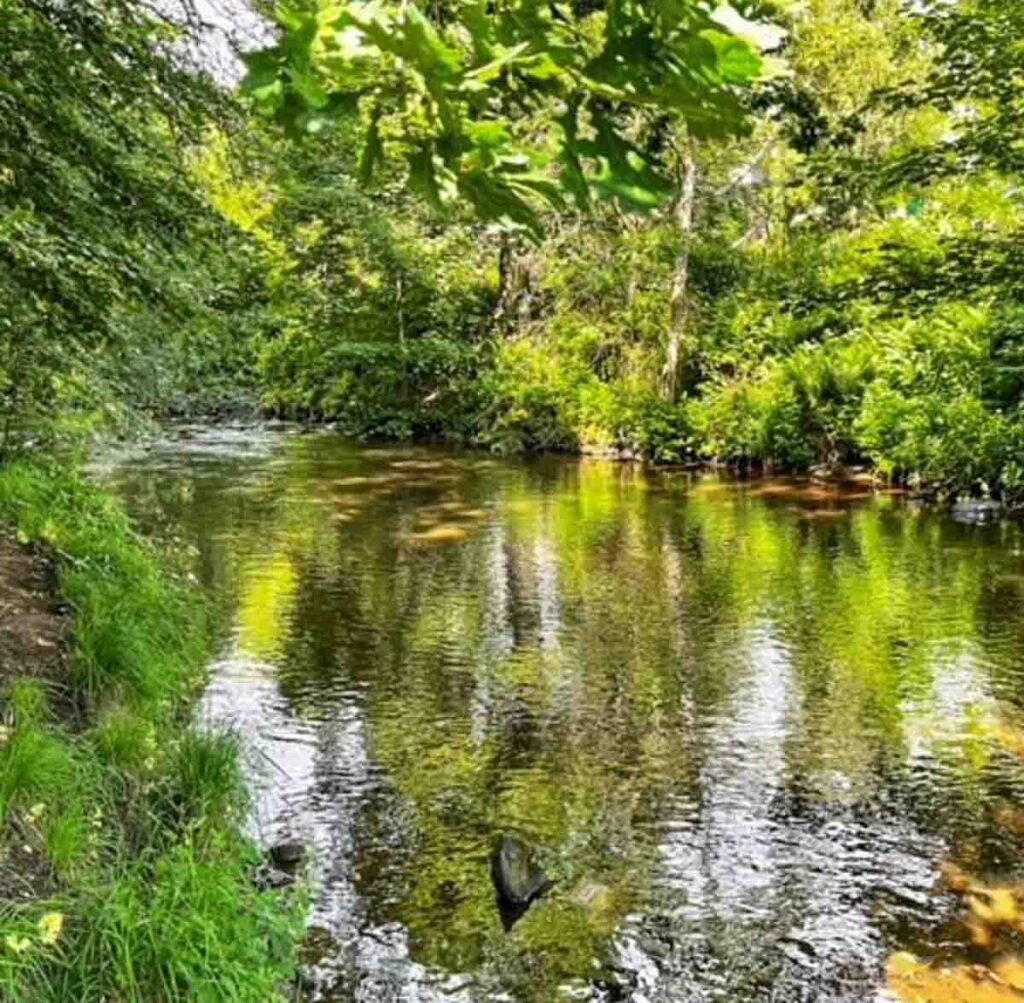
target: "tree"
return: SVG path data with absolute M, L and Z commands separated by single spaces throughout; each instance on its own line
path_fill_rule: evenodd
M 679 141 L 677 150 L 679 188 L 673 215 L 678 229 L 681 245 L 674 271 L 670 296 L 670 313 L 666 357 L 662 378 L 662 393 L 667 400 L 674 401 L 677 396 L 683 342 L 689 322 L 691 306 L 689 296 L 690 246 L 692 236 L 698 177 L 697 162 L 693 138 L 684 135 Z
M 232 282 L 224 274 L 232 257 L 222 252 L 231 232 L 196 192 L 185 153 L 201 141 L 207 123 L 230 118 L 231 99 L 170 47 L 183 39 L 175 24 L 129 0 L 82 0 L 71 5 L 55 0 L 6 0 L 0 4 L 0 304 L 0 420 L 5 449 L 15 431 L 40 433 L 62 409 L 153 397 L 165 374 L 183 358 L 177 348 L 191 331 L 210 326 Z
M 757 46 L 728 27 L 754 27 L 729 6 L 714 8 L 703 0 L 614 0 L 591 6 L 512 0 L 497 4 L 468 0 L 441 7 L 430 18 L 412 2 L 396 4 L 320 1 L 315 8 L 284 5 L 277 14 L 283 32 L 277 45 L 250 56 L 246 87 L 259 103 L 294 133 L 319 131 L 336 114 L 358 105 L 365 123 L 361 173 L 368 179 L 382 155 L 394 151 L 407 161 L 409 184 L 437 208 L 459 197 L 482 218 L 538 233 L 538 206 L 590 208 L 594 197 L 612 197 L 632 208 L 652 209 L 673 193 L 672 181 L 656 168 L 656 151 L 642 148 L 633 134 L 640 114 L 662 114 L 684 122 L 695 137 L 728 136 L 746 128 L 745 90 L 763 69 Z
M 888 184 L 930 180 L 940 177 L 964 177 L 994 170 L 1005 175 L 1019 175 L 1024 165 L 1024 64 L 1024 6 L 997 0 L 968 0 L 953 4 L 935 0 L 927 0 L 915 15 L 923 35 L 936 50 L 934 71 L 924 80 L 910 80 L 878 96 L 880 101 L 895 110 L 930 106 L 948 114 L 948 128 L 936 142 L 922 144 L 893 160 L 881 179 Z
M 651 210 L 672 196 L 682 246 L 677 263 L 665 349 L 663 395 L 676 398 L 682 348 L 689 316 L 688 268 L 696 189 L 695 143 L 701 138 L 724 137 L 745 131 L 747 124 L 746 90 L 764 69 L 757 42 L 764 30 L 727 6 L 713 7 L 702 0 L 613 0 L 601 5 L 542 4 L 529 0 L 490 5 L 474 0 L 436 8 L 432 20 L 413 4 L 321 3 L 314 9 L 282 8 L 278 17 L 284 32 L 279 44 L 249 58 L 248 90 L 292 132 L 319 131 L 332 116 L 358 104 L 365 122 L 361 173 L 367 180 L 388 147 L 407 159 L 409 185 L 437 208 L 461 198 L 482 218 L 502 224 L 499 317 L 508 313 L 510 263 L 515 257 L 509 230 L 541 231 L 538 207 L 589 209 L 595 198 L 610 198 L 633 210 Z

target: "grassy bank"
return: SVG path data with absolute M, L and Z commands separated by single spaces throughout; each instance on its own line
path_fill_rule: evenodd
M 0 998 L 27 1001 L 267 1001 L 281 998 L 292 966 L 298 909 L 275 894 L 256 890 L 252 877 L 258 853 L 239 833 L 246 797 L 235 740 L 194 730 L 187 721 L 208 651 L 205 611 L 185 577 L 134 533 L 125 515 L 107 494 L 66 470 L 23 464 L 0 467 L 0 518 L 23 545 L 55 555 L 55 588 L 67 616 L 66 651 L 59 673 L 37 673 L 29 663 L 3 680 L 0 744 L 0 871 L 10 889 L 0 912 Z

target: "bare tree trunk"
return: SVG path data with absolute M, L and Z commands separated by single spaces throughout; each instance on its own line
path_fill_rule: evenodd
M 402 364 L 402 392 L 403 402 L 408 402 L 409 394 L 408 365 L 408 357 L 406 352 L 404 287 L 403 274 L 399 271 L 396 281 L 396 300 L 397 326 Z
M 666 358 L 662 376 L 662 395 L 666 400 L 675 401 L 678 395 L 683 345 L 690 322 L 691 306 L 689 293 L 690 256 L 697 186 L 697 170 L 694 141 L 686 136 L 680 143 L 678 150 L 678 168 L 679 192 L 675 205 L 673 215 L 682 243 L 675 267 L 670 296 L 670 311 Z
M 500 238 L 498 266 L 499 264 L 499 280 L 498 293 L 492 320 L 497 325 L 503 325 L 508 311 L 512 279 L 512 268 L 514 255 L 512 239 L 508 231 L 502 231 Z
M 513 331 L 526 325 L 533 317 L 535 295 L 539 284 L 536 259 L 531 250 L 522 251 L 518 248 L 514 236 L 506 232 L 502 234 L 499 255 L 499 283 L 498 298 L 492 319 L 495 324 L 508 330 Z

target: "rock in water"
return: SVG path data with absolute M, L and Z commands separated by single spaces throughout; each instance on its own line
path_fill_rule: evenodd
M 505 835 L 500 838 L 492 856 L 492 876 L 498 893 L 513 903 L 526 904 L 543 894 L 552 884 L 544 871 L 533 861 L 531 847 L 517 837 Z
M 491 874 L 496 891 L 499 910 L 505 930 L 509 930 L 525 913 L 533 902 L 542 896 L 554 885 L 541 867 L 534 862 L 530 846 L 518 837 L 503 835 L 498 840 L 491 858 Z
M 294 841 L 284 841 L 266 848 L 264 859 L 254 875 L 255 885 L 262 890 L 283 889 L 294 884 L 306 859 L 306 849 L 301 843 Z
M 292 841 L 285 841 L 270 847 L 268 854 L 274 865 L 285 871 L 294 871 L 303 862 L 305 855 L 305 848 L 301 843 Z

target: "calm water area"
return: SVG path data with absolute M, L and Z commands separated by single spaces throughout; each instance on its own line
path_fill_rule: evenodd
M 1024 877 L 1024 536 L 1015 525 L 965 526 L 906 498 L 851 483 L 840 490 L 798 481 L 746 480 L 586 459 L 509 459 L 423 447 L 367 447 L 328 432 L 195 427 L 179 429 L 104 471 L 145 528 L 190 547 L 196 581 L 213 602 L 219 652 L 199 714 L 240 734 L 254 793 L 251 832 L 264 845 L 295 838 L 312 848 L 310 921 L 319 945 L 308 972 L 318 999 L 373 1001 L 871 1001 L 901 998 L 887 982 L 887 964 L 898 951 L 952 964 L 980 960 L 961 921 L 965 904 L 939 877 L 951 864 L 978 881 L 1009 887 Z M 498 834 L 527 839 L 555 885 L 507 933 L 500 920 L 488 860 Z

